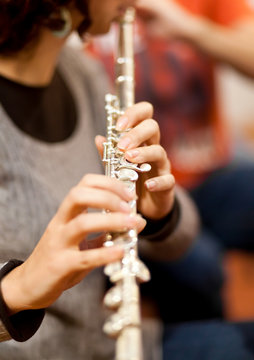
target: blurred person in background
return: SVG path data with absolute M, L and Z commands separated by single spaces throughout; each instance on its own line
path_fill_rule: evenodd
M 156 117 L 161 129 L 161 143 L 165 148 L 172 164 L 172 170 L 177 182 L 183 185 L 190 193 L 200 211 L 202 222 L 202 231 L 193 248 L 184 259 L 174 264 L 156 268 L 154 278 L 157 286 L 158 302 L 163 317 L 166 321 L 187 320 L 223 316 L 221 301 L 219 294 L 223 281 L 223 273 L 221 257 L 225 249 L 242 249 L 248 251 L 254 249 L 254 163 L 246 162 L 239 162 L 234 159 L 231 132 L 223 118 L 222 110 L 219 106 L 215 78 L 215 70 L 218 63 L 228 64 L 247 76 L 254 77 L 254 2 L 250 0 L 138 0 L 139 19 L 136 31 L 136 95 L 138 100 L 147 99 L 154 104 Z M 112 55 L 109 51 L 110 47 L 96 43 L 95 49 L 103 58 L 105 63 L 112 68 Z M 160 291 L 160 280 L 166 272 L 175 283 L 167 296 Z M 168 303 L 172 304 L 172 311 L 169 312 Z

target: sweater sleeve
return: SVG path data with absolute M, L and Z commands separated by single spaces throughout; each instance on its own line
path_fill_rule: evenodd
M 182 188 L 176 187 L 176 204 L 174 208 L 174 212 L 163 227 L 155 233 L 148 234 L 141 238 L 139 242 L 139 250 L 143 257 L 151 260 L 160 261 L 165 261 L 176 260 L 185 254 L 194 242 L 199 230 L 199 218 L 197 209 L 187 194 Z
M 40 326 L 45 314 L 45 309 L 31 310 L 27 310 L 19 312 L 13 315 L 9 316 L 7 307 L 4 301 L 0 286 L 0 342 L 8 340 L 13 339 L 19 342 L 23 342 L 27 340 L 33 336 L 36 332 Z M 6 275 L 13 269 L 18 266 L 22 264 L 22 261 L 16 260 L 11 260 L 4 264 L 0 265 L 0 281 Z

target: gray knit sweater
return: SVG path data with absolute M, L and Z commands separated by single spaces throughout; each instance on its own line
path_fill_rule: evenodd
M 71 137 L 62 142 L 50 144 L 34 139 L 17 128 L 8 117 L 3 108 L 0 107 L 0 264 L 12 258 L 25 260 L 41 237 L 49 221 L 55 213 L 60 203 L 71 187 L 77 183 L 85 173 L 100 173 L 102 169 L 100 160 L 94 145 L 94 135 L 104 133 L 104 95 L 108 84 L 104 73 L 98 64 L 73 50 L 65 49 L 59 62 L 60 72 L 73 93 L 78 113 L 78 122 L 75 130 Z M 107 315 L 101 304 L 104 292 L 104 277 L 102 269 L 97 269 L 85 278 L 80 284 L 65 292 L 55 304 L 49 308 L 40 329 L 32 338 L 24 343 L 19 343 L 13 340 L 0 343 L 0 360 L 109 360 L 113 359 L 114 343 L 103 334 L 101 329 Z M 169 237 L 157 242 L 146 239 L 140 239 L 140 251 L 144 256 L 157 260 L 165 260 L 182 254 L 196 235 L 198 222 L 194 207 L 183 192 L 178 192 L 178 198 L 181 205 L 181 216 L 178 226 Z M 0 337 L 2 341 L 8 339 L 8 334 L 0 322 Z M 145 359 L 158 360 L 149 347 Z

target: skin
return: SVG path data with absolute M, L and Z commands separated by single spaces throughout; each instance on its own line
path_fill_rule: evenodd
M 109 178 L 103 175 L 88 174 L 68 193 L 34 250 L 24 263 L 9 273 L 2 281 L 2 294 L 11 314 L 27 309 L 36 309 L 50 306 L 64 291 L 78 283 L 94 268 L 121 259 L 124 251 L 119 247 L 115 246 L 108 248 L 101 247 L 102 237 L 95 240 L 93 249 L 80 250 L 80 245 L 89 233 L 101 231 L 116 231 L 136 228 L 139 232 L 145 225 L 145 220 L 138 216 L 130 215 L 129 201 L 137 195 L 129 193 L 124 184 L 115 179 Z M 118 128 L 133 128 L 120 141 L 119 146 L 125 153 L 127 159 L 136 163 L 149 162 L 152 166 L 152 171 L 140 178 L 138 198 L 138 209 L 143 215 L 152 219 L 160 219 L 167 215 L 172 209 L 174 197 L 174 179 L 170 172 L 170 165 L 164 150 L 159 144 L 160 137 L 159 128 L 156 122 L 152 119 L 153 111 L 151 104 L 144 102 L 132 106 L 118 121 Z M 0 74 L 18 82 L 29 85 L 47 85 L 53 76 L 59 53 L 66 40 L 54 37 L 51 32 L 46 29 L 42 29 L 40 40 L 31 52 L 24 51 L 11 58 L 0 59 Z M 89 32 L 94 35 L 103 33 L 109 29 L 111 22 L 119 16 L 129 5 L 134 5 L 135 1 L 127 0 L 90 0 L 90 12 L 93 24 Z M 73 29 L 77 28 L 84 17 L 75 8 L 70 7 L 73 23 Z M 89 207 L 111 210 L 107 213 L 86 213 Z M 102 153 L 102 144 L 105 139 L 98 135 L 95 140 L 99 152 Z
M 146 20 L 150 35 L 163 37 L 167 39 L 177 38 L 181 38 L 191 43 L 202 51 L 211 56 L 216 60 L 229 64 L 241 72 L 252 77 L 254 76 L 254 49 L 252 45 L 254 33 L 254 23 L 253 18 L 244 18 L 228 27 L 216 23 L 207 18 L 193 14 L 173 0 L 160 0 L 156 1 L 150 0 L 137 0 L 137 6 L 141 15 Z

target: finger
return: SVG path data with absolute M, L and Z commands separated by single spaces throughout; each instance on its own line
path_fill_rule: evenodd
M 93 269 L 97 267 L 104 266 L 107 264 L 118 261 L 119 260 L 123 257 L 124 253 L 122 247 L 118 246 L 114 246 L 107 248 L 102 247 L 102 248 L 82 251 L 81 250 L 78 254 L 79 259 L 78 261 L 82 266 L 84 270 L 89 270 Z
M 86 187 L 90 187 L 107 190 L 113 192 L 124 200 L 127 201 L 132 200 L 135 196 L 126 185 L 122 182 L 114 178 L 108 176 L 95 174 L 88 174 L 83 177 L 83 178 L 78 185 L 79 186 Z
M 162 171 L 167 173 L 170 172 L 170 163 L 167 156 L 166 152 L 162 146 L 160 145 L 149 145 L 151 146 L 138 147 L 140 148 L 133 149 L 126 151 L 125 156 L 128 161 L 136 163 L 147 163 L 145 162 L 151 163 L 155 162 L 157 163 L 157 167 Z
M 79 245 L 80 250 L 94 249 L 97 248 L 102 247 L 105 240 L 106 233 L 104 231 L 102 234 L 88 241 L 86 237 Z M 142 222 L 138 222 L 137 227 L 137 233 L 139 233 L 143 230 L 147 223 L 145 219 L 144 218 Z
M 151 119 L 147 119 L 142 122 L 132 129 L 121 138 L 118 143 L 118 148 L 124 151 L 135 148 L 139 146 L 144 143 L 151 144 L 158 144 L 160 140 L 160 132 L 158 124 L 155 120 Z
M 123 115 L 119 117 L 118 122 L 117 120 L 116 128 L 118 131 L 122 131 L 133 127 L 144 120 L 144 119 L 148 119 L 153 117 L 153 107 L 150 103 L 146 102 L 140 102 L 127 109 Z
M 103 153 L 104 149 L 103 144 L 106 140 L 106 138 L 100 135 L 97 135 L 95 138 L 95 143 L 98 151 L 101 158 L 103 158 Z
M 75 245 L 79 245 L 86 235 L 90 233 L 97 232 L 122 232 L 126 231 L 130 229 L 142 229 L 146 224 L 145 220 L 138 215 L 129 215 L 121 213 L 88 213 L 86 214 L 81 214 L 70 222 L 66 227 L 65 232 L 65 240 L 69 243 Z
M 136 230 L 138 234 L 139 233 L 145 228 L 145 227 L 147 223 L 147 221 L 143 218 L 142 217 L 142 221 L 138 222 Z
M 175 185 L 175 179 L 173 175 L 171 174 L 161 176 L 152 178 L 146 181 L 145 184 L 146 188 L 151 192 L 168 191 L 174 190 L 173 189 Z
M 63 222 L 68 222 L 82 212 L 89 208 L 100 209 L 106 209 L 115 212 L 117 211 L 125 213 L 131 213 L 131 208 L 127 201 L 125 201 L 116 194 L 112 192 L 106 190 L 90 188 L 79 187 L 75 187 L 70 193 L 66 200 L 63 204 L 58 214 Z

